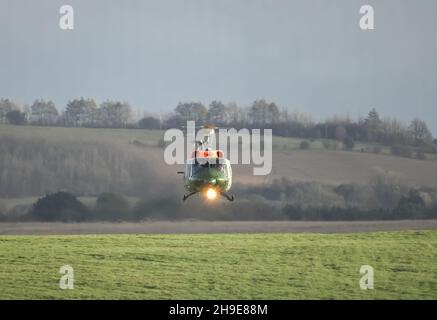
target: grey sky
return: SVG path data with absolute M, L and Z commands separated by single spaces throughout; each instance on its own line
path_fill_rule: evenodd
M 308 112 L 318 119 L 336 114 L 365 115 L 373 106 L 384 116 L 395 116 L 405 121 L 417 116 L 426 120 L 434 132 L 437 133 L 437 35 L 437 2 L 433 0 L 426 1 L 386 0 L 382 1 L 332 0 L 271 1 L 265 0 L 155 0 L 151 1 L 77 0 L 0 0 L 0 97 L 11 98 L 22 104 L 29 104 L 36 98 L 53 99 L 61 109 L 69 99 L 82 96 L 95 98 L 99 102 L 107 98 L 126 100 L 134 107 L 152 112 L 171 111 L 179 101 L 200 101 L 207 103 L 216 98 L 225 102 L 234 101 L 243 106 L 248 105 L 255 99 L 264 98 L 284 107 Z M 75 11 L 75 31 L 63 31 L 58 27 L 59 9 L 62 4 L 71 4 Z M 375 9 L 375 31 L 362 31 L 359 27 L 359 7 L 370 3 Z

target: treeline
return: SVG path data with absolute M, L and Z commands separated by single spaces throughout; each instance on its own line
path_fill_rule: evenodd
M 22 125 L 27 124 L 45 126 L 73 126 L 96 127 L 121 128 L 128 127 L 136 127 L 132 122 L 132 109 L 127 102 L 115 101 L 108 100 L 103 102 L 98 106 L 94 99 L 89 99 L 82 98 L 69 101 L 64 110 L 60 112 L 52 101 L 39 100 L 35 100 L 31 106 L 20 107 L 14 102 L 8 99 L 0 99 L 0 123 L 7 123 L 17 125 Z
M 87 206 L 78 200 L 72 193 L 66 192 L 53 193 L 39 199 L 32 206 L 25 208 L 21 206 L 2 213 L 0 208 L 0 220 L 7 221 L 124 221 L 193 219 L 204 220 L 384 220 L 407 219 L 437 219 L 437 189 L 427 187 L 417 188 L 402 184 L 395 174 L 378 170 L 366 184 L 343 184 L 336 186 L 331 186 L 313 182 L 297 182 L 283 178 L 261 186 L 245 185 L 237 185 L 234 190 L 238 200 L 232 203 L 222 202 L 212 204 L 201 198 L 183 203 L 177 193 L 170 191 L 143 198 L 133 203 L 120 194 L 106 192 L 97 197 L 95 204 Z
M 425 121 L 417 118 L 406 124 L 394 118 L 381 118 L 375 109 L 370 110 L 367 116 L 359 119 L 337 116 L 324 121 L 316 122 L 307 114 L 299 112 L 291 112 L 285 108 L 281 108 L 273 102 L 268 102 L 262 99 L 254 101 L 249 107 L 241 107 L 233 103 L 225 104 L 219 101 L 213 101 L 207 106 L 199 102 L 193 102 L 179 103 L 173 111 L 158 118 L 152 116 L 142 117 L 134 116 L 131 106 L 126 102 L 106 100 L 99 105 L 93 99 L 80 98 L 69 101 L 62 112 L 58 110 L 52 101 L 37 100 L 30 106 L 19 107 L 16 103 L 8 99 L 0 99 L 0 123 L 46 125 L 96 127 L 127 128 L 164 129 L 184 126 L 187 120 L 195 120 L 199 125 L 208 123 L 235 128 L 271 128 L 274 135 L 289 137 L 297 137 L 307 139 L 330 139 L 342 142 L 347 146 L 353 146 L 355 141 L 374 142 L 395 147 L 393 153 L 406 151 L 398 146 L 411 146 L 417 148 L 422 152 L 437 153 L 437 139 L 434 139 Z

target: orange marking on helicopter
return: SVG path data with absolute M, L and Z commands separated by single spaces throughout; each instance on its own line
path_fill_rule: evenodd
M 224 154 L 222 150 L 214 150 L 206 151 L 198 150 L 192 152 L 192 158 L 196 157 L 199 158 L 224 158 Z

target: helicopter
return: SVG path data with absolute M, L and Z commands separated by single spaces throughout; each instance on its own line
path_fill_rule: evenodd
M 228 193 L 232 184 L 232 170 L 230 162 L 224 155 L 223 150 L 215 150 L 212 146 L 212 141 L 217 127 L 212 125 L 201 127 L 207 130 L 207 133 L 202 140 L 195 142 L 195 148 L 185 165 L 185 171 L 177 172 L 184 175 L 184 186 L 188 193 L 182 197 L 183 202 L 190 197 L 198 193 L 202 194 L 207 199 L 212 201 L 219 197 L 223 197 L 229 201 L 234 201 L 234 196 Z

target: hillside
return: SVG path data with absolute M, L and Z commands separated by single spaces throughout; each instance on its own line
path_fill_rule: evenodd
M 182 165 L 172 166 L 164 163 L 163 132 L 154 130 L 66 128 L 60 127 L 12 126 L 0 125 L 0 221 L 16 221 L 20 219 L 38 220 L 38 217 L 29 217 L 30 210 L 38 197 L 62 191 L 66 191 L 76 196 L 91 210 L 82 216 L 87 220 L 110 221 L 140 221 L 144 219 L 257 220 L 347 220 L 426 219 L 436 218 L 437 206 L 437 161 L 409 159 L 386 154 L 374 154 L 360 151 L 326 150 L 320 140 L 312 141 L 309 149 L 300 149 L 300 139 L 273 137 L 273 165 L 271 174 L 266 176 L 253 176 L 253 165 L 233 165 L 233 193 L 239 201 L 231 204 L 221 201 L 215 203 L 205 213 L 203 198 L 195 196 L 192 201 L 182 202 L 181 198 L 185 192 L 182 179 L 176 172 L 184 169 Z M 111 203 L 102 211 L 95 210 L 97 197 L 107 192 L 125 197 L 127 203 L 111 214 Z M 370 145 L 362 147 L 371 149 Z
M 12 139 L 16 148 L 4 149 L 0 154 L 0 175 L 4 181 L 11 177 L 18 182 L 25 180 L 29 184 L 39 159 L 49 152 L 55 155 L 62 154 L 62 163 L 44 162 L 40 163 L 42 169 L 47 170 L 50 177 L 43 177 L 41 183 L 32 189 L 25 189 L 9 196 L 33 196 L 43 194 L 50 190 L 63 187 L 77 192 L 82 190 L 83 195 L 97 193 L 108 187 L 117 191 L 131 194 L 136 192 L 129 185 L 141 186 L 140 179 L 149 180 L 151 175 L 158 179 L 164 185 L 180 178 L 175 173 L 181 166 L 167 166 L 163 160 L 163 149 L 157 146 L 164 133 L 154 130 L 103 129 L 49 127 L 18 126 L 0 125 L 0 139 Z M 360 144 L 355 151 L 325 150 L 319 141 L 312 142 L 309 150 L 302 150 L 298 147 L 301 139 L 273 137 L 273 168 L 270 176 L 252 176 L 252 165 L 237 165 L 233 167 L 235 183 L 264 183 L 276 178 L 287 177 L 293 180 L 314 181 L 327 184 L 358 183 L 367 181 L 376 168 L 396 173 L 400 179 L 409 184 L 417 186 L 435 186 L 437 179 L 437 161 L 430 160 L 426 161 L 398 157 L 385 154 L 388 150 L 383 150 L 381 155 L 358 151 L 369 146 Z M 70 174 L 64 177 L 65 186 L 53 182 L 52 172 L 63 175 L 67 169 Z M 39 143 L 41 151 L 28 154 L 22 152 L 27 144 L 37 151 Z M 93 176 L 91 190 L 81 183 L 89 177 Z M 99 149 L 102 155 L 112 155 L 117 161 L 99 159 Z M 0 192 L 0 197 L 8 196 L 5 192 Z M 83 155 L 78 155 L 76 151 L 83 151 Z M 8 188 L 13 188 L 14 184 L 9 183 Z M 95 168 L 94 172 L 88 169 Z M 111 181 L 118 184 L 114 186 Z

